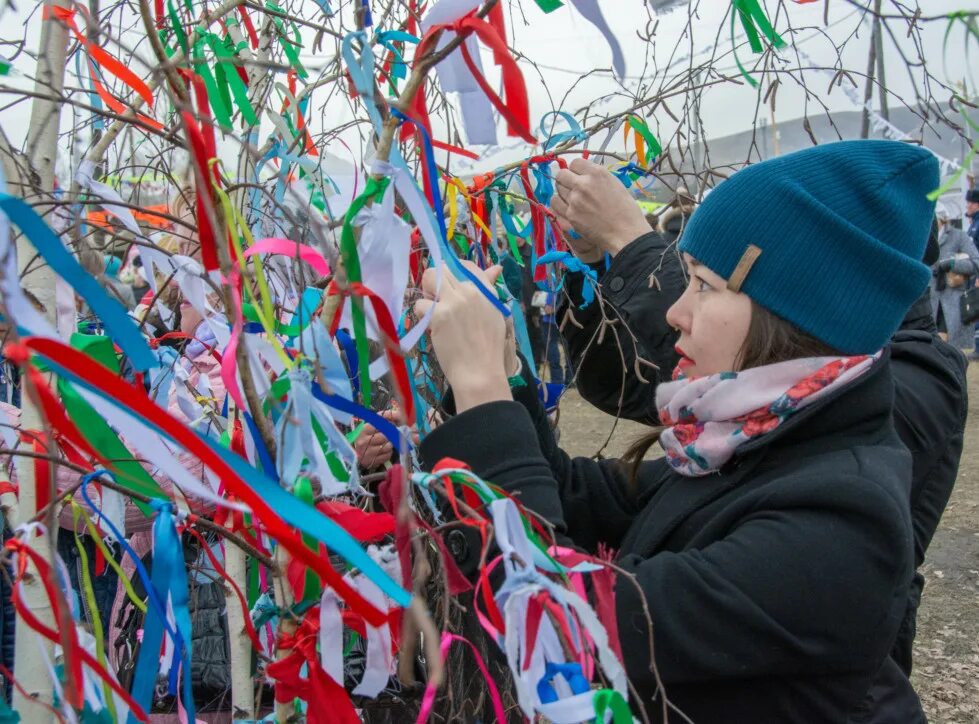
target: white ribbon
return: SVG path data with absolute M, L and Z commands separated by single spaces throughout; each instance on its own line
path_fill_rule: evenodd
M 493 145 L 497 144 L 496 121 L 492 106 L 463 58 L 460 50 L 452 53 L 435 68 L 442 91 L 458 93 L 464 129 L 469 144 L 484 144 Z M 481 4 L 481 0 L 441 0 L 432 7 L 422 20 L 422 31 L 425 32 L 434 25 L 450 23 L 466 15 Z M 483 73 L 478 42 L 473 34 L 464 40 L 471 59 L 478 72 Z M 439 43 L 440 50 L 455 36 L 443 33 Z
M 404 307 L 404 298 L 409 278 L 410 236 L 410 227 L 394 214 L 394 188 L 389 186 L 380 203 L 362 209 L 353 223 L 362 228 L 359 239 L 358 248 L 363 283 L 382 299 L 396 324 L 400 318 Z M 368 336 L 379 341 L 383 339 L 371 304 L 364 304 L 364 310 L 368 323 Z M 343 308 L 341 326 L 352 329 L 352 305 L 346 304 Z
M 385 621 L 379 628 L 366 624 L 366 646 L 365 669 L 361 681 L 352 693 L 356 695 L 374 698 L 385 688 L 393 671 L 394 660 L 391 654 L 391 633 L 388 625 Z M 352 578 L 351 583 L 365 599 L 380 610 L 387 611 L 389 607 L 383 592 L 371 581 L 361 574 Z
M 321 668 L 340 686 L 344 686 L 343 665 L 343 644 L 342 640 L 343 628 L 342 617 L 339 606 L 338 598 L 331 588 L 324 586 L 320 602 L 319 621 L 319 643 Z
M 400 195 L 419 229 L 421 237 L 425 242 L 431 256 L 432 265 L 436 271 L 436 300 L 440 292 L 444 270 L 442 250 L 431 209 L 423 197 L 413 177 L 404 170 L 380 161 L 375 161 L 372 166 L 372 173 L 385 175 L 391 177 L 396 191 Z M 423 317 L 401 338 L 400 347 L 403 353 L 411 351 L 429 327 L 435 305 L 432 305 Z M 389 370 L 386 354 L 370 364 L 370 378 L 374 381 Z
M 186 492 L 198 498 L 232 510 L 250 513 L 250 508 L 243 504 L 230 501 L 218 495 L 211 489 L 202 483 L 186 468 L 177 459 L 158 433 L 144 423 L 133 413 L 80 386 L 77 391 L 96 411 L 100 413 L 113 428 L 126 431 L 126 442 L 165 474 L 177 486 Z

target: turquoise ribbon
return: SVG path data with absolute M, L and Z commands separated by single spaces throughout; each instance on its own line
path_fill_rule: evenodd
M 598 278 L 596 271 L 569 252 L 551 251 L 538 258 L 536 264 L 561 263 L 568 271 L 581 273 L 597 284 Z M 582 285 L 582 303 L 579 308 L 583 309 L 589 306 L 594 300 L 594 287 L 585 280 Z M 563 287 L 563 278 L 556 291 Z
M 582 130 L 579 122 L 567 112 L 554 110 L 545 114 L 540 121 L 539 128 L 541 137 L 546 139 L 542 145 L 545 152 L 558 145 L 572 139 L 577 143 L 587 140 L 587 134 Z M 570 129 L 558 132 L 553 132 L 554 123 L 552 123 L 550 129 L 546 128 L 548 119 L 552 117 L 559 118 L 565 121 Z
M 175 640 L 174 661 L 169 673 L 169 694 L 175 694 L 179 671 L 183 668 L 183 691 L 182 702 L 187 712 L 189 721 L 195 721 L 191 671 L 191 625 L 188 604 L 189 600 L 182 544 L 176 529 L 171 502 L 155 499 L 151 504 L 157 512 L 153 527 L 153 559 L 151 577 L 151 586 L 159 600 L 170 602 L 179 636 Z M 143 635 L 134 676 L 133 697 L 147 712 L 151 708 L 156 679 L 160 664 L 160 650 L 163 640 L 165 614 L 152 616 L 148 612 L 144 620 Z
M 135 369 L 145 371 L 156 366 L 156 359 L 146 342 L 122 305 L 108 295 L 97 281 L 85 271 L 51 229 L 31 207 L 22 200 L 5 193 L 0 193 L 0 209 L 24 234 L 55 273 L 71 286 L 86 302 L 97 317 L 103 322 L 105 329 L 126 355 Z
M 220 443 L 194 431 L 197 436 L 247 485 L 259 496 L 288 524 L 311 536 L 342 557 L 353 567 L 358 569 L 401 607 L 407 607 L 411 600 L 411 594 L 396 583 L 344 528 L 314 508 L 303 503 L 279 486 L 274 480 L 252 467 L 245 459 L 224 447 Z M 125 411 L 125 407 L 98 388 L 90 385 L 53 359 L 44 357 L 49 366 L 68 381 L 81 385 L 107 401 Z M 144 423 L 171 439 L 166 431 L 145 419 Z

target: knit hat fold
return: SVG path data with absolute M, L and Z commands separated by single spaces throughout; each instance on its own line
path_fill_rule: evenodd
M 844 354 L 873 353 L 885 345 L 926 285 L 931 274 L 921 260 L 934 214 L 934 205 L 926 195 L 939 185 L 939 166 L 933 154 L 919 147 L 892 141 L 848 141 L 822 145 L 745 167 L 711 192 L 691 218 L 678 248 L 728 280 L 750 244 L 761 250 L 740 284 L 740 289 L 759 304 Z

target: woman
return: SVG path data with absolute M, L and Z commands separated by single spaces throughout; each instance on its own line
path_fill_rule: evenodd
M 604 544 L 618 550 L 618 565 L 635 576 L 654 620 L 656 663 L 670 701 L 695 722 L 859 721 L 879 706 L 866 698 L 872 681 L 888 668 L 888 699 L 899 702 L 900 721 L 924 721 L 917 696 L 887 657 L 904 612 L 912 559 L 908 496 L 911 459 L 894 432 L 891 413 L 893 390 L 887 341 L 928 282 L 929 271 L 920 261 L 934 210 L 926 195 L 939 181 L 937 162 L 923 149 L 892 142 L 862 141 L 826 145 L 750 166 L 718 187 L 694 214 L 679 244 L 690 274 L 689 286 L 666 317 L 679 331 L 680 361 L 673 382 L 659 385 L 656 402 L 665 427 L 636 446 L 626 461 L 571 459 L 555 446 L 533 394 L 508 386 L 503 323 L 472 286 L 447 278 L 432 323 L 432 340 L 456 400 L 457 415 L 430 434 L 420 448 L 427 465 L 447 456 L 466 461 L 478 474 L 517 494 L 525 505 L 551 520 L 559 536 L 588 551 Z M 609 249 L 644 229 L 598 167 L 573 163 L 571 174 L 559 174 L 554 211 L 579 233 Z M 617 588 L 618 629 L 627 671 L 651 715 L 656 688 L 641 600 L 634 586 L 621 580 Z M 656 435 L 667 456 L 647 462 L 642 457 Z

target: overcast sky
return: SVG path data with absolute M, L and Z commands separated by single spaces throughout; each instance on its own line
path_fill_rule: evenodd
M 631 102 L 609 71 L 582 78 L 587 72 L 611 67 L 609 46 L 595 28 L 568 6 L 545 16 L 531 0 L 523 0 L 526 25 L 518 12 L 508 12 L 513 36 L 510 42 L 529 58 L 521 62 L 530 94 L 532 124 L 555 107 L 574 113 L 593 100 L 608 97 L 607 103 L 595 106 L 590 121 L 630 106 Z M 606 18 L 622 47 L 627 62 L 625 86 L 631 93 L 657 69 L 661 80 L 679 39 L 684 40 L 680 52 L 671 59 L 675 65 L 669 76 L 688 63 L 692 48 L 695 64 L 714 53 L 725 56 L 717 65 L 736 76 L 729 25 L 721 22 L 731 0 L 701 0 L 687 37 L 688 11 L 684 7 L 661 15 L 653 45 L 639 38 L 636 31 L 645 28 L 647 16 L 640 0 L 600 0 Z M 815 26 L 822 27 L 794 35 L 795 43 L 818 65 L 833 65 L 837 54 L 833 45 L 857 30 L 857 36 L 847 44 L 842 63 L 848 68 L 865 69 L 870 35 L 868 23 L 858 28 L 861 12 L 846 0 L 829 0 L 829 26 L 823 27 L 823 2 L 799 5 L 789 1 L 776 21 L 777 28 Z M 759 92 L 749 86 L 726 83 L 705 90 L 700 103 L 707 138 L 729 134 L 751 127 Z M 529 154 L 530 147 L 508 138 L 499 124 L 501 150 L 492 149 L 476 164 L 456 167 L 460 172 L 485 169 Z M 884 40 L 887 86 L 903 97 L 912 94 L 907 70 L 890 36 Z M 942 47 L 946 22 L 924 23 L 924 47 L 930 66 L 943 80 Z M 788 80 L 778 88 L 777 119 L 783 121 L 802 116 L 804 93 Z M 0 113 L 0 122 L 11 140 L 18 144 L 26 133 L 29 107 L 26 102 Z M 853 103 L 839 90 L 826 94 L 829 77 L 809 72 L 809 85 L 832 110 L 853 110 Z M 979 7 L 979 0 L 928 0 L 921 4 L 928 15 Z M 950 36 L 949 73 L 961 79 L 966 70 L 956 64 L 965 57 L 963 31 L 959 28 Z M 314 114 L 313 127 L 339 123 L 352 117 L 345 104 L 333 102 L 320 117 Z M 651 127 L 661 138 L 668 139 L 676 125 L 662 109 L 648 118 Z M 23 22 L 33 7 L 23 0 L 15 13 L 6 6 L 0 13 L 0 28 Z M 28 26 L 29 46 L 38 47 L 39 13 L 35 13 Z M 914 57 L 911 42 L 895 24 L 896 40 Z M 490 56 L 484 52 L 483 64 L 492 83 L 497 77 Z M 743 62 L 750 66 L 756 59 L 745 46 L 738 50 Z M 681 97 L 669 102 L 674 113 L 681 113 L 685 100 Z M 23 55 L 14 66 L 27 74 L 32 71 Z M 784 53 L 790 68 L 799 64 L 791 48 Z M 222 156 L 236 156 L 235 144 L 224 144 Z M 64 110 L 62 128 L 72 125 L 71 112 Z M 303 61 L 314 67 L 322 60 L 306 54 Z M 621 148 L 621 135 L 612 141 L 611 148 Z M 9 78 L 3 79 L 8 86 L 26 81 Z M 131 60 L 131 65 L 138 73 L 145 65 Z M 74 82 L 74 63 L 69 63 L 69 79 Z M 819 106 L 810 105 L 810 112 L 818 112 Z M 330 149 L 341 155 L 348 155 L 341 149 Z M 760 116 L 769 116 L 766 107 Z

